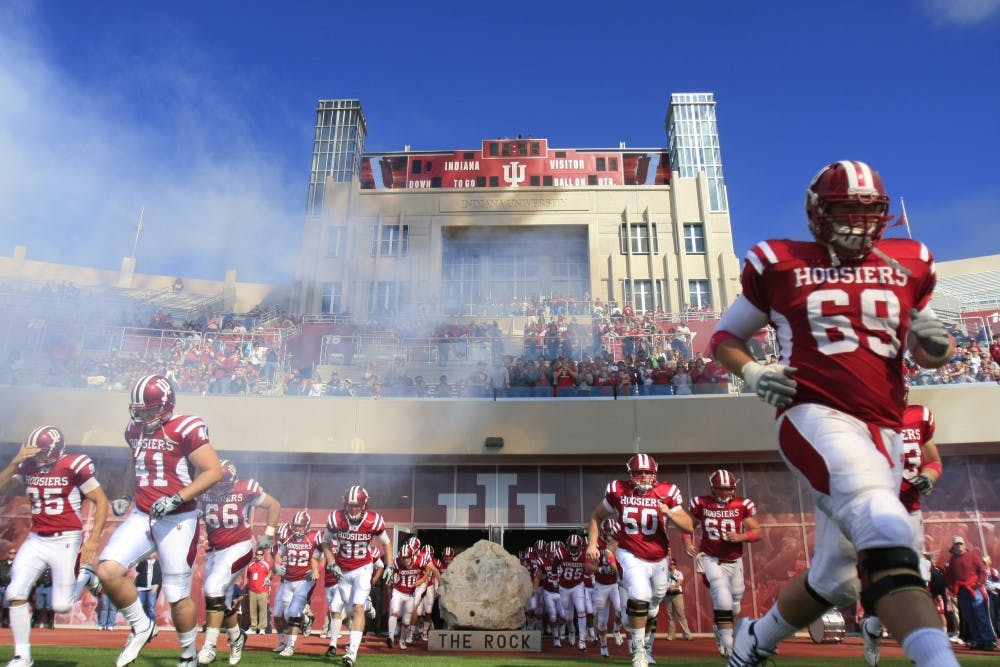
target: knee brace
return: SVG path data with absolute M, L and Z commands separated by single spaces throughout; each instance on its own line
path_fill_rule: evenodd
M 875 615 L 875 605 L 882 597 L 904 590 L 920 590 L 926 592 L 925 583 L 919 572 L 919 561 L 915 551 L 908 547 L 890 547 L 862 550 L 858 555 L 858 572 L 861 583 L 861 601 L 866 612 L 871 615 Z
M 291 617 L 287 619 L 288 626 L 291 628 L 301 628 L 302 622 L 302 616 L 294 616 L 296 617 Z
M 626 605 L 626 613 L 631 618 L 636 618 L 645 617 L 648 615 L 649 607 L 649 602 L 644 601 L 629 599 Z
M 205 612 L 226 612 L 225 598 L 221 596 L 205 596 Z
M 714 616 L 714 621 L 717 626 L 732 626 L 734 622 L 734 614 L 733 610 L 722 610 L 716 609 L 713 610 Z
M 191 578 L 190 573 L 180 574 L 173 574 L 163 573 L 162 585 L 164 596 L 168 603 L 175 603 L 190 596 Z

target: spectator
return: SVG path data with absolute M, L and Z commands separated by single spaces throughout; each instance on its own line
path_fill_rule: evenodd
M 989 599 L 991 616 L 991 620 L 993 624 L 994 632 L 1000 634 L 1000 571 L 993 567 L 992 560 L 989 556 L 984 556 L 983 561 L 987 571 L 987 577 L 985 585 Z
M 98 614 L 98 629 L 110 631 L 114 629 L 116 623 L 118 611 L 114 604 L 106 593 L 102 591 L 100 595 Z
M 162 572 L 155 551 L 136 565 L 135 584 L 139 595 L 139 599 L 147 617 L 155 623 L 156 621 L 155 607 L 162 581 Z
M 985 587 L 987 576 L 987 570 L 982 558 L 978 554 L 968 551 L 963 536 L 954 536 L 951 549 L 952 556 L 947 566 L 946 577 L 952 594 L 957 596 L 961 619 L 968 629 L 967 643 L 973 650 L 994 650 L 996 646 L 996 637 L 990 617 L 988 596 Z
M 0 603 L 2 603 L 2 627 L 9 628 L 9 604 L 6 599 L 6 589 L 10 582 L 11 573 L 11 569 L 16 553 L 16 548 L 9 548 L 5 559 L 0 560 Z
M 694 639 L 687 622 L 684 606 L 683 585 L 684 578 L 683 574 L 676 566 L 676 561 L 671 557 L 669 565 L 665 603 L 668 623 L 666 639 L 672 641 L 675 636 L 675 621 L 680 628 L 684 639 L 689 641 Z
M 32 627 L 54 629 L 54 613 L 52 605 L 52 573 L 51 568 L 46 567 L 37 581 L 34 593 Z
M 247 567 L 247 588 L 249 592 L 250 610 L 250 634 L 265 634 L 268 622 L 268 604 L 271 587 L 271 566 L 264 557 L 264 549 L 257 548 L 253 562 Z

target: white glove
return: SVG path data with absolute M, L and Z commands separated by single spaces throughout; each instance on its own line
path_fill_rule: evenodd
M 268 549 L 272 547 L 274 540 L 274 536 L 265 534 L 258 537 L 256 544 L 257 549 Z
M 749 361 L 742 367 L 742 375 L 748 387 L 757 394 L 762 401 L 776 407 L 785 407 L 791 403 L 797 392 L 797 383 L 791 376 L 797 372 L 797 368 L 780 364 L 762 365 L 754 361 Z
M 155 520 L 161 519 L 166 515 L 172 512 L 182 505 L 185 502 L 178 492 L 170 496 L 164 496 L 155 501 L 151 507 L 149 513 L 151 518 Z
M 916 309 L 911 309 L 910 314 L 910 332 L 916 339 L 918 345 L 932 358 L 939 359 L 948 354 L 951 348 L 951 336 L 940 321 L 935 316 L 927 315 L 921 317 Z
M 274 573 L 279 576 L 285 576 L 286 572 L 286 567 L 282 564 L 276 563 L 273 568 Z
M 123 496 L 112 501 L 111 508 L 114 515 L 120 517 L 127 513 L 132 502 L 132 498 L 128 496 Z
M 908 480 L 911 486 L 915 488 L 920 494 L 926 496 L 932 493 L 934 484 L 926 475 L 918 474 Z
M 326 571 L 334 577 L 339 579 L 344 575 L 341 569 L 335 562 L 331 562 L 326 565 Z

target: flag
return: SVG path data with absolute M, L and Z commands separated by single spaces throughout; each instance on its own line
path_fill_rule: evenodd
M 905 210 L 897 217 L 896 221 L 889 225 L 891 227 L 907 226 L 908 229 L 909 225 Z

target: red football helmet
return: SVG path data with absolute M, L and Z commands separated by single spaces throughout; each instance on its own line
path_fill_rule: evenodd
M 627 470 L 630 476 L 632 484 L 637 493 L 643 494 L 649 491 L 656 482 L 658 466 L 655 460 L 650 456 L 646 454 L 635 454 L 628 461 L 627 466 Z
M 407 543 L 411 548 L 415 555 L 421 548 L 422 544 L 418 537 L 413 536 L 408 539 Z
M 351 522 L 360 522 L 364 517 L 369 499 L 367 491 L 361 485 L 355 485 L 350 487 L 344 495 L 344 511 Z
M 566 548 L 562 541 L 550 541 L 547 546 L 546 552 L 551 559 L 555 560 L 564 560 L 566 556 Z
M 585 545 L 583 538 L 578 534 L 574 533 L 567 537 L 566 544 L 570 555 L 574 558 L 578 557 Z
M 423 552 L 429 556 L 433 557 L 435 553 L 435 550 L 433 546 L 429 544 L 425 544 L 423 547 Z
M 276 531 L 276 543 L 280 544 L 288 540 L 291 535 L 291 528 L 288 522 L 282 522 L 278 527 Z
M 613 517 L 607 517 L 602 522 L 600 526 L 600 531 L 606 539 L 617 539 L 617 536 L 621 529 L 620 523 Z
M 30 459 L 31 463 L 38 468 L 44 468 L 50 466 L 63 456 L 65 449 L 65 443 L 63 435 L 57 427 L 47 425 L 35 429 L 29 436 L 26 444 L 39 448 L 39 452 Z
M 451 562 L 455 555 L 455 551 L 453 547 L 449 546 L 445 546 L 442 550 L 441 555 L 442 560 L 447 563 Z
M 133 422 L 140 426 L 144 433 L 151 433 L 171 418 L 175 406 L 176 396 L 173 388 L 168 379 L 161 375 L 147 375 L 136 382 L 131 391 L 130 411 Z
M 736 491 L 737 478 L 727 470 L 723 469 L 719 469 L 712 473 L 709 480 L 713 495 L 716 501 L 720 503 L 727 503 L 734 498 Z
M 312 522 L 310 514 L 305 510 L 301 510 L 295 514 L 291 523 L 291 531 L 294 536 L 302 536 L 311 528 Z
M 399 554 L 400 559 L 407 565 L 411 564 L 414 556 L 414 550 L 409 543 L 403 545 L 400 549 Z
M 864 162 L 843 160 L 826 166 L 814 177 L 807 190 L 806 209 L 810 229 L 817 242 L 828 247 L 840 257 L 851 259 L 863 258 L 880 240 L 887 224 L 894 216 L 888 215 L 889 201 L 880 174 Z M 830 206 L 842 203 L 853 205 L 832 210 Z
M 538 539 L 534 545 L 534 549 L 539 553 L 544 553 L 547 546 L 547 542 L 543 539 Z
M 221 490 L 231 489 L 236 484 L 239 479 L 238 471 L 234 463 L 228 459 L 224 459 L 220 463 L 222 470 L 222 477 L 217 484 Z

